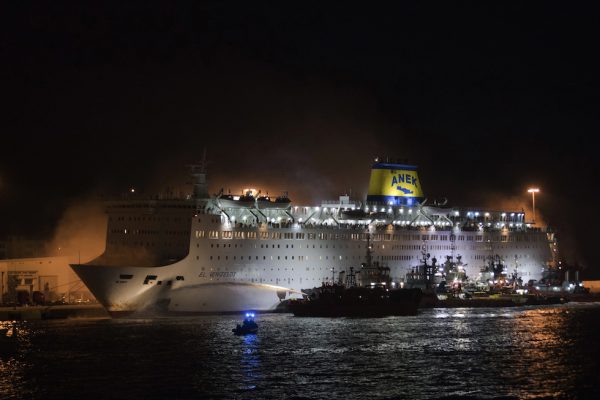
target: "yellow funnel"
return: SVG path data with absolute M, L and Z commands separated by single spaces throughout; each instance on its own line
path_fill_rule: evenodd
M 372 167 L 367 201 L 372 202 L 383 203 L 391 205 L 412 205 L 422 201 L 424 197 L 418 175 L 416 166 L 400 164 L 384 163 L 375 163 Z

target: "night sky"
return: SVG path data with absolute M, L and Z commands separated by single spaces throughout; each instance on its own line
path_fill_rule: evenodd
M 539 186 L 536 209 L 545 223 L 557 229 L 564 261 L 586 267 L 586 277 L 600 277 L 595 250 L 599 240 L 595 227 L 595 209 L 599 198 L 595 136 L 600 131 L 598 74 L 599 10 L 563 2 L 472 4 L 399 2 L 394 8 L 368 1 L 356 6 L 315 2 L 118 3 L 113 6 L 103 4 L 3 2 L 0 8 L 1 143 L 0 170 L 0 236 L 50 237 L 68 207 L 102 197 L 119 195 L 131 187 L 148 194 L 185 189 L 187 165 L 200 159 L 204 148 L 208 149 L 210 192 L 254 186 L 274 194 L 287 190 L 294 201 L 317 202 L 350 191 L 360 199 L 366 195 L 370 164 L 375 156 L 390 156 L 418 164 L 421 181 L 427 197 L 447 197 L 451 205 L 531 210 L 529 186 Z

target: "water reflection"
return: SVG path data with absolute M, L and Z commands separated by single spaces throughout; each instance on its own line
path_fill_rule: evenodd
M 12 321 L 0 321 L 0 392 L 3 398 L 21 398 L 28 392 L 23 390 L 23 384 L 26 379 L 25 373 L 27 369 L 26 354 L 30 344 L 31 329 L 24 322 Z
M 575 384 L 577 377 L 585 374 L 581 364 L 573 363 L 572 355 L 580 350 L 586 343 L 578 343 L 576 328 L 567 307 L 546 308 L 525 310 L 514 319 L 509 327 L 512 331 L 512 342 L 506 350 L 517 353 L 514 358 L 514 368 L 528 371 L 525 375 L 518 377 L 523 389 L 516 390 L 515 394 L 522 398 L 550 397 L 569 398 L 574 396 L 578 389 Z
M 179 398 L 183 399 L 202 398 L 411 398 L 422 399 L 446 397 L 496 398 L 571 397 L 599 398 L 600 344 L 597 339 L 600 329 L 600 306 L 566 306 L 536 308 L 427 310 L 414 317 L 394 317 L 378 319 L 336 319 L 298 318 L 286 315 L 262 315 L 259 335 L 234 336 L 230 330 L 239 321 L 229 316 L 212 316 L 182 319 L 101 321 L 39 321 L 19 324 L 17 350 L 13 355 L 0 354 L 0 398 Z
M 241 388 L 245 391 L 252 391 L 256 389 L 261 377 L 260 374 L 260 353 L 259 355 L 260 341 L 258 335 L 251 334 L 253 335 L 244 335 L 243 340 L 240 363 L 243 379 Z

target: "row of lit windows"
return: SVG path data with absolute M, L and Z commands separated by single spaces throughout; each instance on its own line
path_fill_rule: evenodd
M 132 229 L 124 228 L 122 229 L 111 229 L 109 232 L 112 234 L 137 235 L 156 235 L 160 234 L 167 235 L 188 236 L 190 231 L 184 230 L 164 230 L 160 231 L 154 230 Z
M 230 243 L 211 243 L 210 248 L 232 248 L 232 244 Z M 266 249 L 270 248 L 270 245 L 272 249 L 279 248 L 283 248 L 281 244 L 270 244 L 260 244 L 260 248 L 264 248 Z M 339 244 L 337 248 L 355 248 L 349 244 Z M 330 244 L 320 244 L 318 248 L 323 249 L 323 248 L 328 249 Z M 234 243 L 233 248 L 244 248 L 244 245 L 240 243 L 241 244 Z M 284 248 L 294 248 L 294 244 L 286 244 Z M 250 248 L 259 248 L 257 244 L 250 244 Z M 312 245 L 308 244 L 304 247 L 309 249 Z M 385 248 L 385 245 L 381 246 L 377 245 L 376 248 L 378 249 L 382 247 Z M 198 249 L 201 245 L 197 242 L 196 246 Z M 299 244 L 298 248 L 303 248 L 303 244 Z M 332 247 L 334 250 L 337 246 L 333 243 Z M 361 248 L 361 244 L 357 244 L 356 248 Z M 420 249 L 420 246 L 416 245 L 414 246 L 416 249 Z M 312 244 L 313 249 L 317 248 L 315 244 Z
M 132 217 L 118 216 L 120 217 L 115 217 L 114 220 L 119 221 L 129 221 L 146 222 L 144 221 L 151 222 L 169 222 L 167 221 L 181 222 L 183 218 L 179 217 L 172 217 L 174 218 L 166 217 Z M 109 221 L 113 221 L 113 216 L 109 216 Z
M 381 256 L 381 260 L 386 261 L 394 261 L 407 260 L 411 260 L 416 258 L 416 256 L 408 255 L 394 255 L 390 256 Z
M 144 235 L 149 235 L 160 234 L 160 231 L 154 230 L 138 230 L 118 229 L 111 229 L 109 232 L 112 234 L 132 234 L 137 235 L 135 234 Z
M 410 255 L 387 255 L 385 256 L 373 256 L 373 260 L 390 261 L 413 260 L 418 256 Z M 309 256 L 287 256 L 267 256 L 263 255 L 262 260 L 267 260 L 271 261 L 276 260 L 290 260 L 307 261 L 309 260 Z M 323 256 L 317 256 L 321 262 L 323 260 L 340 261 L 344 259 L 349 261 L 349 256 L 331 256 L 331 259 L 329 255 Z M 260 260 L 261 256 L 231 256 L 232 260 L 236 261 L 237 260 L 244 261 Z M 210 255 L 208 260 L 215 260 L 220 261 L 221 257 L 225 260 L 229 260 L 230 256 L 227 255 L 223 256 L 217 256 Z M 479 254 L 477 255 L 471 255 L 470 258 L 474 260 L 484 260 L 488 256 Z M 517 254 L 515 258 L 530 258 L 530 254 Z M 366 260 L 366 256 L 352 256 L 352 259 L 362 260 Z M 200 256 L 196 256 L 196 260 L 200 260 Z
M 212 272 L 207 277 L 203 272 L 198 275 L 198 277 L 220 280 L 221 278 L 226 279 L 240 279 L 244 278 L 248 279 L 248 275 L 253 276 L 256 276 L 260 269 L 250 270 L 246 271 L 241 271 L 244 275 L 236 276 L 235 272 Z M 258 277 L 252 277 L 249 279 L 253 282 L 276 282 L 274 283 L 285 282 L 292 283 L 295 278 L 287 276 L 289 277 L 262 278 Z M 143 283 L 144 285 L 155 283 L 160 286 L 163 282 L 159 280 L 157 275 L 147 275 Z M 305 281 L 320 281 L 325 282 L 332 278 L 329 274 L 325 276 L 313 277 L 305 277 Z M 121 281 L 118 283 L 125 283 L 125 281 L 133 278 L 133 275 L 127 274 L 121 274 L 120 277 Z M 319 271 L 328 270 L 330 267 L 312 267 L 313 271 L 317 270 Z M 531 275 L 531 271 L 522 271 L 519 273 L 523 276 L 527 276 Z M 184 281 L 186 277 L 182 276 L 177 276 L 175 281 Z M 220 268 L 210 268 L 210 271 L 220 271 Z M 167 285 L 172 285 L 172 280 L 166 281 Z M 311 267 L 307 267 L 305 271 L 310 271 Z M 303 279 L 301 276 L 299 280 L 301 284 Z M 272 266 L 269 271 L 275 271 Z M 206 267 L 202 267 L 202 271 L 204 271 Z M 267 268 L 263 268 L 263 271 L 267 271 Z M 282 269 L 277 268 L 277 272 Z M 287 267 L 283 270 L 287 271 Z
M 283 277 L 267 278 L 255 277 L 260 270 L 261 269 L 253 269 L 250 268 L 246 271 L 239 271 L 243 273 L 237 276 L 235 272 L 212 272 L 207 276 L 202 272 L 197 276 L 201 278 L 207 278 L 219 280 L 222 278 L 225 279 L 248 279 L 250 274 L 250 282 L 276 282 L 274 283 L 286 282 L 290 284 L 294 281 L 295 277 Z M 163 282 L 159 280 L 157 275 L 147 275 L 143 283 L 149 284 L 155 283 L 160 286 Z M 314 277 L 305 277 L 305 281 L 319 281 L 324 282 L 329 280 L 332 277 L 328 274 L 324 276 Z M 125 274 L 121 274 L 120 277 L 121 281 L 118 283 L 125 283 L 125 281 L 133 278 L 133 275 Z M 312 271 L 318 271 L 329 270 L 329 267 L 312 267 Z M 520 271 L 521 276 L 531 276 L 531 271 Z M 184 281 L 186 277 L 182 276 L 177 276 L 175 281 Z M 220 268 L 210 268 L 210 271 L 220 271 Z M 170 286 L 173 282 L 170 280 L 165 283 Z M 302 284 L 303 278 L 301 277 L 297 277 Z M 311 267 L 307 267 L 305 271 L 311 271 Z M 274 271 L 275 267 L 270 267 L 270 271 Z M 263 268 L 263 271 L 267 271 L 268 268 Z M 206 267 L 202 267 L 202 271 L 204 271 Z M 277 267 L 277 271 L 281 271 L 281 269 Z M 283 269 L 287 272 L 287 267 Z M 294 271 L 292 267 L 290 271 Z
M 296 256 L 276 256 L 278 261 L 279 260 L 287 260 L 289 259 L 294 261 Z M 340 255 L 338 256 L 331 256 L 331 260 L 342 260 L 344 256 Z M 298 256 L 298 260 L 301 261 L 309 260 L 309 256 Z M 325 257 L 325 260 L 329 260 L 329 255 L 324 256 L 318 256 L 320 261 L 324 259 L 322 258 Z M 229 255 L 225 255 L 223 260 L 229 260 Z M 274 260 L 275 255 L 268 256 L 270 260 Z M 210 255 L 208 260 L 213 260 L 215 256 Z M 221 260 L 221 255 L 216 256 L 216 260 Z M 267 256 L 262 255 L 262 260 L 267 260 Z M 232 260 L 237 260 L 237 256 L 232 256 Z M 244 256 L 239 256 L 239 260 L 244 260 Z M 252 260 L 252 256 L 247 256 L 247 260 Z M 254 256 L 255 260 L 259 260 L 259 256 Z M 347 261 L 349 256 L 345 256 L 345 258 Z M 196 256 L 196 259 L 199 260 L 199 256 Z M 359 255 L 358 257 L 359 261 L 361 258 Z M 352 256 L 353 260 L 355 256 Z M 366 255 L 364 258 L 366 259 Z M 376 257 L 379 258 L 379 256 Z
M 330 233 L 304 233 L 282 232 L 268 232 L 264 231 L 260 232 L 230 231 L 208 231 L 208 237 L 211 239 L 256 239 L 257 237 L 261 240 L 293 240 L 291 239 L 306 240 L 367 240 L 367 233 L 356 234 Z M 442 235 L 434 234 L 430 235 L 426 234 L 422 235 L 418 234 L 410 235 L 406 234 L 402 235 L 398 234 L 374 234 L 370 236 L 372 241 L 430 241 L 449 241 L 474 241 L 478 242 L 489 241 L 498 241 L 498 239 L 503 242 L 510 241 L 537 241 L 542 240 L 539 236 L 510 235 L 493 236 L 473 235 Z M 205 238 L 205 231 L 195 230 L 195 238 Z
M 414 251 L 423 249 L 423 245 L 403 245 L 395 244 L 390 247 L 388 245 L 388 249 L 395 250 L 410 250 Z M 210 248 L 244 248 L 244 244 L 233 243 L 211 243 Z M 469 250 L 474 251 L 483 249 L 486 250 L 490 250 L 489 246 L 486 243 L 481 245 L 473 246 L 455 246 L 454 250 Z M 425 249 L 429 251 L 438 250 L 444 250 L 448 251 L 452 250 L 452 245 L 427 245 Z M 283 248 L 281 244 L 268 244 L 260 244 L 260 248 L 269 249 L 267 248 L 278 249 Z M 355 248 L 354 245 L 346 243 L 348 244 L 338 244 L 338 248 Z M 385 250 L 385 245 L 374 245 L 371 247 L 375 250 Z M 329 249 L 329 244 L 319 244 L 319 249 Z M 307 244 L 304 248 L 309 249 L 311 248 L 315 249 L 317 248 L 315 244 Z M 522 246 L 522 248 L 537 248 L 540 246 L 534 245 L 530 246 Z M 294 248 L 294 244 L 285 244 L 285 248 Z M 250 248 L 259 248 L 257 243 L 253 244 L 250 244 Z M 363 246 L 357 243 L 356 248 L 359 249 Z M 199 248 L 201 244 L 197 243 L 195 247 Z M 333 244 L 331 248 L 335 249 L 337 245 Z M 519 248 L 519 246 L 511 246 L 511 248 Z M 303 248 L 301 243 L 298 248 Z M 500 246 L 496 248 L 503 248 Z
M 120 245 L 125 247 L 132 246 L 153 247 L 157 247 L 156 242 L 145 242 L 139 241 L 141 242 L 135 241 L 129 242 L 114 240 L 109 240 L 106 244 L 113 245 Z M 187 246 L 187 242 L 164 242 L 159 245 L 162 247 L 174 247 L 172 246 L 182 247 Z
M 175 203 L 168 204 L 162 203 L 158 204 L 154 202 L 148 202 L 146 203 L 138 203 L 130 204 L 120 203 L 112 205 L 108 205 L 107 208 L 112 210 L 113 209 L 117 210 L 124 209 L 137 209 L 141 208 L 146 209 L 194 209 L 196 205 L 190 204 L 173 204 Z

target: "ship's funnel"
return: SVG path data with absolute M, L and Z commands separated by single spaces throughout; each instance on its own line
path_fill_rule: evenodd
M 395 205 L 413 205 L 422 201 L 424 197 L 418 175 L 416 166 L 401 164 L 383 163 L 377 162 L 372 167 L 367 202 L 374 202 Z

